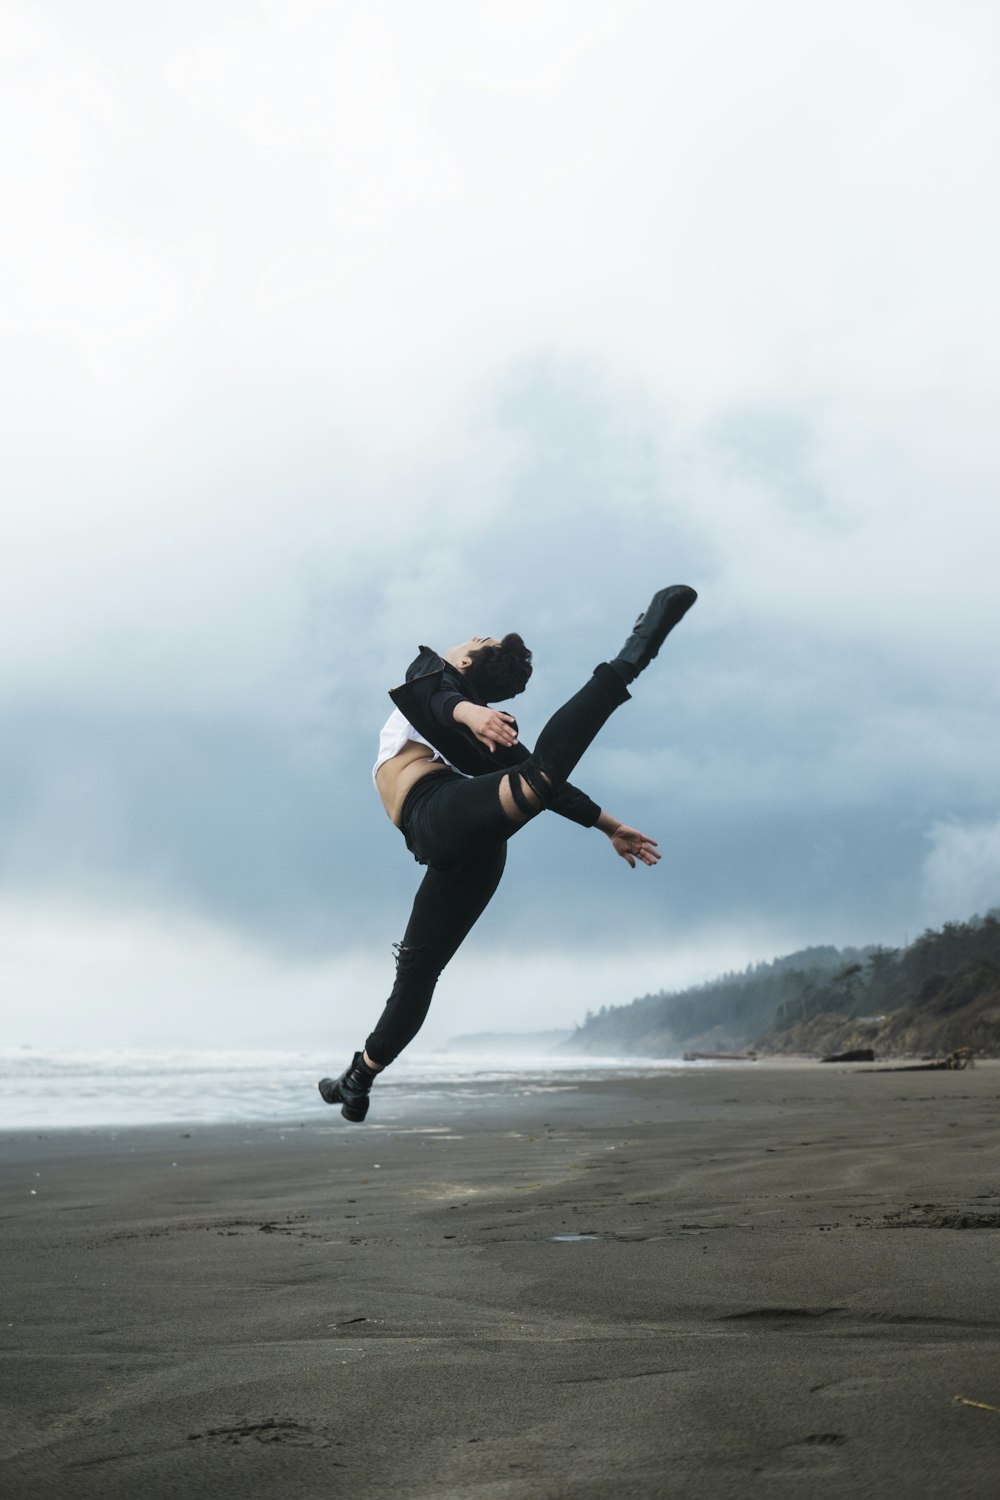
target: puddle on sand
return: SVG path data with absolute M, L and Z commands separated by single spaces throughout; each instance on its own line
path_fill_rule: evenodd
M 567 1234 L 558 1234 L 549 1237 L 551 1241 L 563 1243 L 575 1243 L 585 1241 L 596 1241 L 602 1238 L 600 1235 L 593 1233 L 569 1233 Z

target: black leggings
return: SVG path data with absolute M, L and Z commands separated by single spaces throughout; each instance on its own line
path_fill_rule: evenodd
M 402 812 L 402 828 L 408 847 L 426 868 L 402 941 L 397 947 L 396 981 L 379 1021 L 364 1045 L 370 1059 L 383 1066 L 390 1064 L 418 1033 L 428 1011 L 438 978 L 488 904 L 498 886 L 505 865 L 507 839 L 552 801 L 606 720 L 629 696 L 625 683 L 613 668 L 602 662 L 585 686 L 555 713 L 541 732 L 532 756 L 515 767 L 469 779 L 447 769 L 422 776 L 407 797 Z M 516 806 L 518 821 L 505 812 L 500 801 L 501 784 L 506 780 Z

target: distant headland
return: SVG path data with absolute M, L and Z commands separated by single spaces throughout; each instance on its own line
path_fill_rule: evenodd
M 903 948 L 816 946 L 774 959 L 686 990 L 653 994 L 589 1014 L 559 1049 L 585 1054 L 677 1057 L 686 1051 L 732 1052 L 750 1049 L 761 1055 L 822 1056 L 869 1048 L 879 1057 L 934 1057 L 968 1047 L 978 1056 L 1000 1056 L 1000 908 L 928 931 Z

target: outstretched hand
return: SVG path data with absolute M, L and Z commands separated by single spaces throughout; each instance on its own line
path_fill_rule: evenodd
M 517 726 L 513 716 L 502 711 L 479 705 L 464 700 L 456 704 L 453 714 L 454 719 L 469 729 L 477 740 L 493 752 L 497 746 L 513 746 L 517 741 Z
M 621 823 L 614 832 L 609 834 L 612 843 L 619 856 L 626 860 L 631 868 L 635 868 L 637 860 L 650 867 L 654 866 L 661 857 L 655 840 L 633 828 Z

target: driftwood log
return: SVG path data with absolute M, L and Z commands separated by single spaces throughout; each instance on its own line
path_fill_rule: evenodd
M 878 1068 L 871 1071 L 878 1072 L 901 1071 L 950 1071 L 961 1070 L 974 1065 L 974 1048 L 962 1047 L 955 1050 L 944 1059 L 932 1060 L 890 1068 Z
M 683 1054 L 683 1061 L 713 1060 L 726 1061 L 755 1061 L 758 1056 L 755 1051 L 740 1052 L 723 1052 L 689 1051 Z

